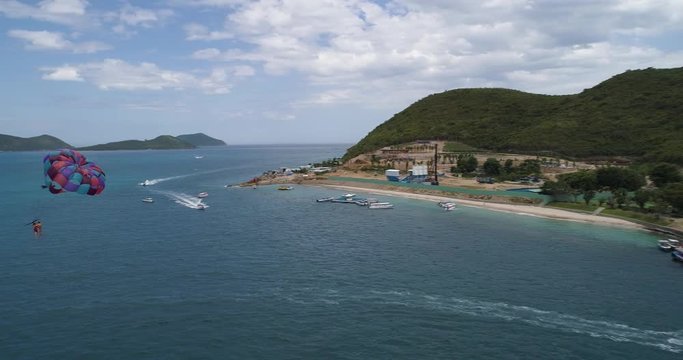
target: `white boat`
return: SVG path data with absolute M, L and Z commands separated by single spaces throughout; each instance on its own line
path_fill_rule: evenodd
M 675 239 L 672 239 L 670 238 L 665 240 L 674 248 L 679 248 L 677 247 L 681 246 L 681 242 L 679 240 Z
M 658 246 L 660 250 L 665 251 L 673 251 L 675 247 L 671 245 L 671 243 L 667 240 L 658 240 Z
M 386 202 L 374 202 L 376 203 L 372 203 L 368 204 L 368 208 L 371 209 L 391 209 L 395 206 L 393 204 Z
M 202 155 L 195 155 L 195 159 L 201 159 L 205 156 Z
M 202 203 L 198 203 L 200 204 L 197 204 L 196 209 L 201 210 L 205 210 L 208 206 Z
M 154 201 L 155 200 L 151 197 L 146 197 L 142 199 L 142 202 L 149 203 L 153 203 Z
M 206 192 L 201 192 L 196 196 L 199 198 L 206 198 L 208 195 L 208 193 Z
M 146 180 L 140 183 L 139 184 L 139 185 L 144 186 L 154 185 L 152 184 L 154 183 L 149 180 L 147 178 Z

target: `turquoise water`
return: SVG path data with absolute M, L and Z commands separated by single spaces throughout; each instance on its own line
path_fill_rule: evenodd
M 683 351 L 683 331 L 681 307 L 683 268 L 655 248 L 657 236 L 646 232 L 559 221 L 464 207 L 446 213 L 433 203 L 363 194 L 396 204 L 393 210 L 369 210 L 355 205 L 314 202 L 316 198 L 341 195 L 341 191 L 296 185 L 293 191 L 277 191 L 275 187 L 225 189 L 224 185 L 246 180 L 265 170 L 341 156 L 345 146 L 230 147 L 189 151 L 92 152 L 85 154 L 107 171 L 107 189 L 97 198 L 73 194 L 52 195 L 41 189 L 42 153 L 0 153 L 4 171 L 0 177 L 2 232 L 0 244 L 0 359 L 455 359 L 679 359 Z M 208 209 L 202 212 L 183 205 L 183 201 L 202 191 L 208 192 Z M 44 237 L 36 241 L 26 223 L 39 216 L 44 222 Z M 146 179 L 159 181 L 148 188 L 136 184 Z M 146 195 L 156 198 L 152 205 L 140 202 Z

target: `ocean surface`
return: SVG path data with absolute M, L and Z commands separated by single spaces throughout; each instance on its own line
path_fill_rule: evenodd
M 396 204 L 393 210 L 371 210 L 351 204 L 315 203 L 316 198 L 343 195 L 341 190 L 296 185 L 292 191 L 277 191 L 275 186 L 252 188 L 224 188 L 275 168 L 296 166 L 343 155 L 346 145 L 308 146 L 233 146 L 182 151 L 84 152 L 88 159 L 99 164 L 107 174 L 107 187 L 101 195 L 93 197 L 72 193 L 53 195 L 42 189 L 42 152 L 1 153 L 0 198 L 0 359 L 683 359 L 683 267 L 655 248 L 658 235 L 641 231 L 538 218 L 460 206 L 456 211 L 444 212 L 435 203 L 359 193 Z M 35 239 L 27 223 L 37 217 L 43 220 L 44 237 Z M 205 211 L 193 208 L 198 192 L 208 192 Z M 141 198 L 153 196 L 155 203 L 142 203 Z M 137 184 L 147 179 L 155 185 L 143 187 Z

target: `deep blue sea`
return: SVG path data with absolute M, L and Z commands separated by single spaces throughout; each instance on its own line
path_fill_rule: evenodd
M 683 267 L 655 248 L 658 235 L 640 231 L 553 220 L 467 207 L 444 213 L 435 203 L 359 193 L 396 204 L 393 210 L 372 210 L 354 205 L 315 202 L 316 198 L 341 195 L 343 191 L 298 185 L 291 191 L 277 191 L 275 186 L 252 188 L 224 188 L 270 169 L 296 166 L 343 155 L 346 145 L 308 146 L 233 146 L 182 151 L 84 152 L 88 159 L 100 165 L 107 174 L 107 189 L 96 197 L 72 193 L 53 195 L 42 189 L 42 152 L 0 153 L 0 222 L 0 359 L 683 359 Z M 195 194 L 208 191 L 204 212 L 186 206 Z M 44 222 L 44 236 L 36 240 L 26 223 L 38 217 Z M 149 195 L 157 201 L 148 205 L 140 200 Z M 138 186 L 145 178 L 156 182 L 151 186 Z

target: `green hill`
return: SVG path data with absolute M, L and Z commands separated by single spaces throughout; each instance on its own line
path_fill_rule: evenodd
M 79 148 L 79 150 L 132 150 L 161 149 L 188 149 L 195 148 L 196 146 L 169 135 L 163 135 L 151 140 L 129 140 L 96 145 Z
M 72 146 L 61 140 L 55 137 L 47 135 L 43 135 L 27 138 L 18 137 L 9 135 L 0 134 L 0 151 L 22 151 L 45 150 L 52 150 L 62 148 L 72 148 Z
M 196 146 L 224 146 L 227 144 L 223 141 L 218 139 L 213 138 L 202 133 L 196 133 L 194 134 L 190 134 L 178 135 L 177 138 L 188 143 L 192 144 Z
M 538 153 L 545 152 L 567 157 L 584 158 L 599 156 L 616 156 L 639 157 L 651 161 L 664 161 L 683 164 L 683 68 L 667 69 L 649 69 L 628 71 L 578 94 L 557 96 L 541 95 L 506 89 L 459 89 L 431 95 L 418 101 L 380 125 L 347 151 L 343 159 L 347 160 L 360 154 L 376 150 L 385 146 L 420 140 L 434 139 L 456 141 L 481 149 L 518 153 Z

